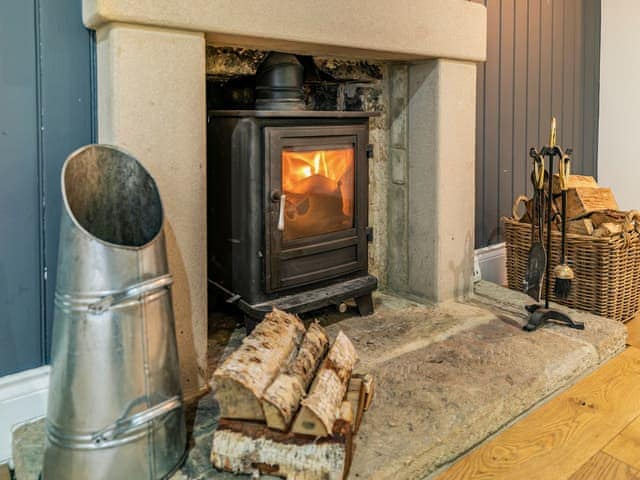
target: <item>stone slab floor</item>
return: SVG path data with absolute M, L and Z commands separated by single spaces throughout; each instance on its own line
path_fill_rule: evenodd
M 587 324 L 584 332 L 553 325 L 528 334 L 520 328 L 526 323 L 523 306 L 530 301 L 523 295 L 486 282 L 477 283 L 475 296 L 464 303 L 453 302 L 434 306 L 426 306 L 388 295 L 377 295 L 375 314 L 365 318 L 326 311 L 319 318 L 333 337 L 341 329 L 352 339 L 360 355 L 359 371 L 373 373 L 377 381 L 376 398 L 365 416 L 356 441 L 356 452 L 350 475 L 352 479 L 403 479 L 426 478 L 555 393 L 574 383 L 625 348 L 626 328 L 618 323 L 585 313 L 571 312 L 574 318 Z M 190 449 L 187 462 L 173 478 L 183 480 L 238 478 L 214 471 L 208 464 L 211 435 L 219 412 L 211 394 L 206 394 L 189 411 Z M 14 438 L 14 458 L 18 480 L 36 480 L 42 453 L 43 422 L 36 422 L 17 429 Z M 214 368 L 242 340 L 242 332 L 228 316 L 212 317 L 210 341 L 210 368 Z

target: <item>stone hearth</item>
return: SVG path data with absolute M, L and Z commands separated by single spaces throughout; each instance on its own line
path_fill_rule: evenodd
M 425 478 L 547 398 L 575 381 L 624 349 L 627 329 L 617 322 L 588 314 L 571 311 L 574 320 L 585 321 L 586 331 L 577 331 L 558 326 L 549 326 L 531 333 L 521 330 L 526 321 L 523 306 L 529 297 L 483 281 L 476 287 L 475 295 L 467 303 L 452 302 L 427 306 L 389 295 L 377 295 L 377 313 L 366 318 L 326 311 L 319 318 L 333 337 L 341 328 L 353 341 L 361 358 L 356 370 L 371 373 L 377 378 L 376 396 L 370 409 L 364 417 L 356 442 L 356 452 L 349 479 L 406 479 Z M 240 477 L 215 471 L 209 463 L 211 440 L 218 415 L 217 405 L 212 395 L 205 395 L 191 408 L 189 457 L 185 465 L 173 478 L 179 480 L 231 479 Z M 36 480 L 40 468 L 44 432 L 41 421 L 18 428 L 13 437 L 17 480 Z M 218 318 L 210 339 L 209 359 L 213 368 L 242 341 L 244 331 L 235 327 L 234 318 Z

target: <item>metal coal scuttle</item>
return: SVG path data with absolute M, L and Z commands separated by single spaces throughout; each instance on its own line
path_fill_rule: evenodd
M 181 463 L 186 449 L 186 433 L 173 312 L 169 289 L 173 279 L 168 271 L 163 225 L 163 212 L 158 189 L 152 177 L 134 157 L 114 147 L 102 145 L 89 145 L 71 154 L 65 163 L 62 172 L 63 209 L 61 222 L 52 352 L 52 368 L 46 424 L 46 440 L 42 480 L 151 479 L 167 478 Z

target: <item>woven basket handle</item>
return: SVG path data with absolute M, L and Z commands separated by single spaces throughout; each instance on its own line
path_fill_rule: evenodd
M 523 195 L 519 195 L 514 202 L 512 209 L 512 218 L 517 221 L 519 221 L 526 215 L 527 211 L 526 206 L 526 202 L 529 200 L 527 196 Z M 525 213 L 522 215 L 518 215 L 518 207 L 519 207 L 521 203 L 525 205 Z M 638 212 L 639 214 L 640 216 L 640 212 Z
M 633 231 L 640 232 L 640 211 L 636 210 L 633 210 L 628 212 L 624 220 L 624 231 L 626 232 Z
M 636 224 L 636 228 L 640 223 L 640 211 L 636 210 L 632 210 L 627 213 L 625 220 L 627 223 Z

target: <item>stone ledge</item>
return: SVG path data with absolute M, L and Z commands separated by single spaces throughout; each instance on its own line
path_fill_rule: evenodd
M 569 315 L 574 319 L 585 322 L 585 330 L 581 331 L 553 324 L 547 325 L 544 330 L 577 342 L 582 342 L 595 348 L 599 356 L 600 362 L 604 362 L 619 353 L 626 343 L 627 339 L 627 328 L 621 323 L 586 312 L 566 307 L 552 302 L 551 306 Z M 481 304 L 493 311 L 498 315 L 503 314 L 511 316 L 523 327 L 527 321 L 527 314 L 523 306 L 533 303 L 532 299 L 523 293 L 505 288 L 490 282 L 483 281 L 476 284 L 475 289 L 475 295 L 470 302 Z
M 298 53 L 367 57 L 394 60 L 411 60 L 431 58 L 447 58 L 483 62 L 486 58 L 486 9 L 483 5 L 465 0 L 405 0 L 399 5 L 383 0 L 352 1 L 332 0 L 316 1 L 280 0 L 276 2 L 267 0 L 191 0 L 184 2 L 173 0 L 83 0 L 83 20 L 88 28 L 97 29 L 108 23 L 119 22 L 205 32 L 209 41 L 217 44 L 287 51 Z

